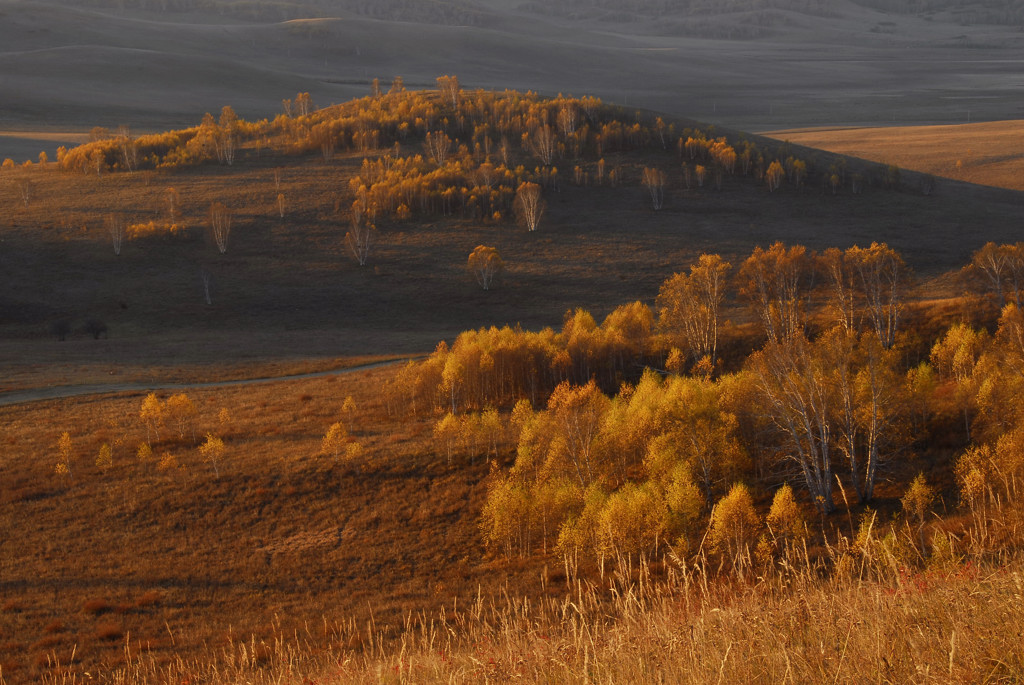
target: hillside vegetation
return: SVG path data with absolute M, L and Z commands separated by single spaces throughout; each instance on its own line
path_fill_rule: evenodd
M 305 91 L 287 99 L 280 117 L 248 122 L 227 106 L 192 128 L 144 135 L 95 128 L 90 142 L 29 164 L 0 164 L 0 199 L 14 219 L 3 228 L 3 376 L 8 389 L 96 381 L 124 363 L 135 381 L 184 375 L 191 381 L 268 365 L 331 367 L 328 359 L 358 353 L 434 352 L 397 367 L 283 383 L 89 396 L 0 407 L 6 449 L 0 455 L 1 678 L 6 682 L 140 682 L 422 681 L 763 678 L 973 679 L 1021 677 L 1019 645 L 1021 413 L 1024 247 L 1014 240 L 1019 194 L 971 187 L 699 124 L 606 105 L 596 98 L 469 90 L 447 75 L 428 93 L 376 81 L 363 99 L 319 109 Z
M 457 97 L 408 91 L 399 82 L 379 84 L 379 94 L 320 110 L 302 94 L 288 98 L 291 115 L 249 122 L 226 108 L 196 126 L 166 133 L 138 135 L 129 129 L 93 131 L 95 141 L 28 165 L 9 160 L 0 169 L 0 201 L 7 209 L 0 316 L 6 388 L 187 375 L 191 381 L 218 377 L 217 366 L 336 358 L 347 355 L 420 353 L 470 327 L 517 322 L 532 328 L 556 325 L 566 310 L 584 305 L 602 316 L 627 299 L 653 299 L 665 275 L 710 250 L 733 262 L 776 239 L 817 249 L 883 240 L 928 278 L 960 265 L 987 239 L 1011 242 L 1016 214 L 1015 197 L 945 185 L 888 167 L 867 165 L 707 126 L 609 107 L 594 98 L 544 98 L 531 94 L 455 90 Z M 479 245 L 497 248 L 506 266 L 497 286 L 483 294 L 466 272 L 466 257 Z M 524 185 L 547 206 L 534 232 L 518 222 L 515 197 Z M 215 234 L 213 209 L 228 223 L 222 252 Z M 362 230 L 369 239 L 361 267 L 353 250 Z M 180 359 L 178 371 L 160 369 L 171 356 Z M 932 282 L 931 292 L 946 297 L 950 288 Z

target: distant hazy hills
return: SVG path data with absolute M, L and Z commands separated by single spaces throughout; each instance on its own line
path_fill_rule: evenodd
M 508 13 L 524 13 L 620 23 L 634 21 L 639 17 L 704 16 L 772 10 L 782 10 L 818 16 L 836 16 L 848 2 L 885 12 L 907 15 L 924 15 L 933 20 L 970 24 L 1021 25 L 1024 21 L 1024 8 L 1018 0 L 987 0 L 972 2 L 961 0 L 520 0 L 281 0 L 56 0 L 69 5 L 125 11 L 192 13 L 207 13 L 253 21 L 283 21 L 291 19 L 315 17 L 333 17 L 346 14 L 377 19 L 453 25 L 494 26 Z
M 274 117 L 283 100 L 308 91 L 318 107 L 367 94 L 374 77 L 386 83 L 401 75 L 409 87 L 431 87 L 438 75 L 457 74 L 465 87 L 597 95 L 605 100 L 753 131 L 827 125 L 943 124 L 1023 117 L 1024 87 L 1019 78 L 1024 50 L 1024 4 L 1017 0 L 966 3 L 950 0 L 415 0 L 7 0 L 0 5 L 0 131 L 88 131 L 91 127 L 128 125 L 138 132 L 187 126 L 230 103 L 245 118 Z M 38 144 L 19 147 L 0 139 L 0 156 L 37 156 Z

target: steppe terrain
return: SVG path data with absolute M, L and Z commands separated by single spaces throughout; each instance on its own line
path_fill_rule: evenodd
M 0 161 L 0 262 L 0 685 L 112 683 L 751 682 L 1024 682 L 1019 632 L 1024 575 L 1024 314 L 1024 284 L 1023 9 L 1012 0 L 771 0 L 449 0 L 10 0 L 0 6 Z M 717 347 L 702 353 L 674 315 L 671 284 L 689 269 L 691 286 L 709 274 L 726 274 L 713 319 Z M 475 246 L 496 247 L 505 269 L 487 291 L 466 268 Z M 527 231 L 517 197 L 534 188 L 547 203 L 536 231 Z M 825 457 L 823 486 L 796 463 L 803 450 Z M 372 248 L 359 266 L 352 234 L 373 222 Z M 791 333 L 773 338 L 767 326 L 783 312 L 799 320 Z M 875 324 L 885 316 L 900 333 L 885 341 Z M 758 292 L 758 263 L 775 283 Z M 457 74 L 462 91 L 445 91 L 446 74 Z M 307 92 L 313 112 L 289 107 Z M 785 431 L 804 420 L 816 434 Z M 231 238 L 215 233 L 227 212 Z
M 887 164 L 895 164 L 907 169 L 974 184 L 1024 191 L 1024 121 L 1013 120 L 957 125 L 860 128 L 854 127 L 797 129 L 774 132 L 767 135 L 802 145 Z

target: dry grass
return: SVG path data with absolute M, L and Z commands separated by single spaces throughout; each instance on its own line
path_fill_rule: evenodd
M 374 622 L 308 626 L 296 635 L 277 629 L 265 638 L 232 643 L 213 655 L 197 659 L 178 658 L 166 663 L 126 645 L 126 663 L 109 677 L 116 683 L 144 683 L 189 681 L 257 684 L 285 682 L 348 683 L 606 682 L 611 683 L 644 682 L 917 682 L 922 683 L 1017 682 L 1024 677 L 1024 657 L 1016 630 L 1024 621 L 1024 573 L 1018 560 L 1004 565 L 915 573 L 881 581 L 822 580 L 805 573 L 744 582 L 710 583 L 694 570 L 676 573 L 668 582 L 613 582 L 609 589 L 579 583 L 561 597 L 537 601 L 481 599 L 440 612 L 435 617 L 410 616 L 398 632 L 380 629 Z M 47 682 L 82 682 L 57 668 Z M 326 651 L 314 647 L 326 633 L 332 640 Z
M 455 597 L 467 603 L 479 587 L 488 596 L 505 580 L 525 589 L 538 585 L 532 573 L 494 564 L 481 545 L 476 522 L 485 492 L 480 483 L 488 471 L 483 459 L 450 467 L 432 452 L 429 418 L 388 417 L 378 392 L 388 369 L 344 376 L 257 386 L 189 391 L 198 409 L 196 444 L 167 425 L 153 445 L 154 460 L 140 464 L 135 451 L 147 434 L 136 418 L 142 396 L 74 399 L 1 408 L 4 448 L 0 461 L 6 483 L 0 495 L 0 555 L 4 560 L 4 610 L 0 611 L 0 633 L 10 642 L 2 647 L 2 675 L 7 683 L 30 682 L 61 671 L 46 664 L 49 656 L 65 665 L 74 652 L 73 672 L 108 672 L 124 661 L 126 642 L 163 663 L 245 639 L 268 640 L 277 630 L 291 634 L 307 625 L 349 617 L 397 630 L 405 613 L 437 609 Z M 344 463 L 321 454 L 321 439 L 329 424 L 343 419 L 364 450 L 357 463 Z M 73 434 L 72 480 L 61 481 L 53 473 L 55 439 L 65 428 Z M 227 449 L 218 477 L 200 457 L 197 445 L 208 430 L 223 436 Z M 93 463 L 102 443 L 113 444 L 113 467 L 104 474 Z M 174 458 L 175 468 L 160 471 L 157 461 L 167 454 Z M 342 404 L 351 395 L 356 409 L 342 413 Z M 222 407 L 231 415 L 226 425 L 217 417 Z M 318 649 L 330 644 L 329 636 L 320 635 Z
M 793 130 L 774 132 L 766 135 L 797 144 L 887 164 L 896 164 L 902 168 L 970 183 L 1024 191 L 1024 121 L 1015 120 L 945 126 L 897 126 L 891 127 Z

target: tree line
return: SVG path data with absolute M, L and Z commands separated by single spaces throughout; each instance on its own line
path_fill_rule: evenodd
M 881 478 L 937 440 L 966 448 L 955 469 L 963 497 L 980 497 L 1024 474 L 1024 462 L 1015 446 L 1024 429 L 1020 398 L 1024 366 L 1024 314 L 1013 301 L 1004 305 L 994 335 L 963 323 L 950 325 L 924 346 L 902 331 L 910 274 L 899 254 L 882 244 L 812 254 L 800 246 L 777 245 L 755 251 L 735 270 L 718 255 L 703 255 L 690 269 L 667 278 L 654 308 L 639 302 L 617 308 L 600 324 L 583 309 L 568 313 L 561 330 L 526 331 L 510 327 L 467 331 L 422 362 L 409 364 L 385 390 L 391 408 L 439 414 L 434 434 L 444 454 L 480 455 L 493 441 L 480 432 L 501 436 L 515 455 L 510 469 L 493 466 L 481 527 L 488 543 L 510 555 L 555 551 L 576 563 L 582 554 L 650 554 L 669 545 L 679 552 L 716 551 L 733 561 L 757 548 L 770 558 L 807 531 L 800 522 L 833 513 L 842 499 L 870 506 Z M 727 288 L 757 322 L 762 343 L 726 373 L 715 356 L 714 332 Z M 968 273 L 977 287 L 984 287 L 986 254 L 1017 247 L 988 245 L 978 251 Z M 923 479 L 909 485 L 906 506 L 927 501 L 932 486 Z M 767 524 L 755 514 L 752 497 L 777 495 Z

